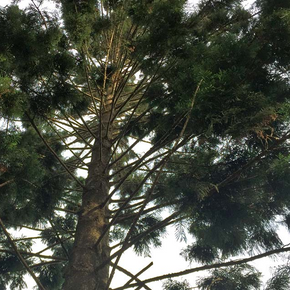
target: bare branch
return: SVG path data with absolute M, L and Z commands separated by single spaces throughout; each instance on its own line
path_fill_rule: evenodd
M 285 252 L 289 252 L 290 251 L 290 247 L 284 247 L 282 248 L 277 249 L 269 251 L 268 251 L 264 253 L 250 257 L 242 259 L 225 262 L 221 263 L 217 263 L 189 269 L 183 271 L 172 273 L 167 274 L 147 279 L 142 281 L 142 283 L 146 283 L 146 284 L 166 279 L 183 276 L 186 275 L 197 272 L 202 271 L 232 266 L 243 264 L 259 259 L 273 255 L 278 254 Z M 121 290 L 133 287 L 142 286 L 138 283 L 134 283 L 126 286 L 120 287 L 113 289 L 114 290 Z
M 12 180 L 9 180 L 5 182 L 0 184 L 0 188 L 5 186 L 13 182 L 14 180 L 15 179 L 10 179 Z
M 153 265 L 153 262 L 152 262 L 150 263 L 140 271 L 136 274 L 135 275 L 131 273 L 127 270 L 123 268 L 120 266 L 116 266 L 117 270 L 121 271 L 122 272 L 132 278 L 122 287 L 129 285 L 132 281 L 136 281 L 144 287 L 145 289 L 150 290 L 152 289 L 150 288 L 139 279 L 138 276 L 139 276 L 143 273 Z M 111 265 L 113 264 L 112 262 Z
M 27 252 L 23 251 L 19 251 L 20 254 L 26 256 L 36 257 L 39 258 L 48 259 L 60 261 L 67 261 L 67 258 L 54 256 L 50 255 L 43 255 L 35 253 Z M 5 249 L 0 249 L 0 252 L 12 254 L 15 254 L 15 252 L 11 250 Z

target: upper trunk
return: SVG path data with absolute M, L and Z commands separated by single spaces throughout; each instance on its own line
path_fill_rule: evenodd
M 109 193 L 109 172 L 108 165 L 111 154 L 111 139 L 113 128 L 109 125 L 111 110 L 112 96 L 108 96 L 104 108 L 102 115 L 102 123 L 98 131 L 97 136 L 92 151 L 92 157 L 89 168 L 82 200 L 82 208 L 79 216 L 74 245 L 68 268 L 65 274 L 65 279 L 64 290 L 106 290 L 109 274 L 109 265 L 98 269 L 101 264 L 109 258 L 110 253 L 109 240 L 109 236 L 108 231 L 103 237 L 100 243 L 99 239 L 108 224 L 108 206 L 103 206 L 104 202 L 107 198 Z M 98 136 L 102 136 L 101 141 Z

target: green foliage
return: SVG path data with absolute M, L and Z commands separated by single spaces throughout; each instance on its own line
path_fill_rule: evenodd
M 39 272 L 39 279 L 44 287 L 49 290 L 59 290 L 62 288 L 61 286 L 64 280 L 63 277 L 62 268 L 63 270 L 63 265 L 59 264 L 60 265 L 50 265 L 42 268 Z
M 177 48 L 180 44 L 181 39 L 180 35 L 183 31 L 181 24 L 183 13 L 183 6 L 185 1 L 132 1 L 133 3 L 129 11 L 132 16 L 133 20 L 140 24 L 145 24 L 148 28 L 145 34 L 137 39 L 138 43 L 136 50 L 138 58 L 142 56 L 148 56 L 147 60 L 143 62 L 142 67 L 146 72 L 154 62 L 154 57 L 158 57 L 168 49 Z
M 202 246 L 198 244 L 193 244 L 195 245 L 190 246 L 182 252 L 182 256 L 184 256 L 186 260 L 191 260 L 189 261 L 195 260 L 201 263 L 206 264 L 210 263 L 214 261 L 218 255 L 218 252 L 216 248 L 208 246 L 209 245 Z
M 196 239 L 195 243 L 184 251 L 184 255 L 190 260 L 197 260 L 204 263 L 209 263 L 219 257 L 226 257 L 244 252 L 250 248 L 257 250 L 261 248 L 267 250 L 282 246 L 274 228 L 275 214 L 288 215 L 288 180 L 289 156 L 278 152 L 264 158 L 263 162 L 260 162 L 259 167 L 249 165 L 248 170 L 239 175 L 239 179 L 222 186 L 219 186 L 225 178 L 236 172 L 243 166 L 249 163 L 256 149 L 250 149 L 239 144 L 232 143 L 230 152 L 223 151 L 223 147 L 213 147 L 207 150 L 198 146 L 192 149 L 192 153 L 188 150 L 188 154 L 175 159 L 168 168 L 176 175 L 168 175 L 156 189 L 156 195 L 160 196 L 160 200 L 175 203 L 174 209 L 188 212 L 189 231 Z M 225 152 L 222 157 L 219 152 Z
M 267 281 L 266 290 L 284 290 L 289 289 L 290 284 L 289 271 L 289 265 L 284 265 L 286 266 L 281 266 L 276 269 L 272 277 Z
M 131 239 L 133 242 L 133 247 L 135 252 L 139 255 L 148 256 L 150 257 L 150 252 L 153 247 L 160 247 L 162 243 L 161 244 L 161 240 L 165 233 L 165 229 L 156 227 L 161 220 L 160 218 L 152 215 L 147 215 L 140 219 L 134 228 L 131 235 Z M 129 228 L 133 219 L 133 215 L 128 212 L 127 214 L 125 213 L 121 220 L 111 233 L 111 241 L 122 241 L 124 238 L 124 233 L 125 235 L 124 229 Z M 151 229 L 153 230 L 143 237 L 142 235 L 143 232 L 150 230 Z M 140 235 L 142 237 L 136 240 Z
M 191 289 L 189 283 L 188 285 L 187 281 L 180 282 L 176 281 L 169 279 L 171 280 L 166 281 L 163 285 L 163 289 L 166 290 L 187 290 Z
M 126 197 L 131 196 L 134 192 L 138 190 L 140 182 L 141 182 L 144 177 L 145 176 L 141 174 L 130 176 L 130 178 L 126 179 L 126 180 L 122 185 L 120 188 L 120 193 L 121 197 L 125 198 Z M 141 193 L 141 189 L 140 188 L 138 192 Z
M 211 289 L 212 290 L 250 290 L 259 289 L 260 285 L 259 276 L 260 278 L 260 273 L 256 271 L 252 266 L 246 265 L 241 265 L 229 268 L 230 269 L 219 269 L 212 271 L 211 276 L 201 279 L 198 284 L 201 290 Z
M 66 29 L 69 34 L 71 40 L 75 42 L 76 45 L 81 45 L 88 40 L 89 36 L 92 31 L 92 26 L 96 18 L 96 8 L 94 0 L 85 1 L 61 0 L 62 8 L 63 17 L 65 24 Z
M 137 254 L 141 255 L 150 256 L 150 250 L 154 247 L 159 247 L 162 245 L 161 241 L 162 235 L 165 231 L 163 228 L 159 229 L 157 228 L 156 230 L 152 231 L 144 237 L 138 240 L 134 244 L 134 249 Z M 139 223 L 135 227 L 133 235 L 133 239 L 140 234 L 145 231 L 150 229 L 160 222 L 160 219 L 150 215 L 148 215 L 141 219 Z
M 234 1 L 212 7 L 206 1 L 202 10 L 204 12 L 189 21 L 191 28 L 200 25 L 199 19 L 205 14 L 204 19 L 210 20 L 215 27 L 201 27 L 202 35 L 190 32 L 187 38 L 188 43 L 184 43 L 179 48 L 181 55 L 174 56 L 174 60 L 178 59 L 178 65 L 173 65 L 168 59 L 168 69 L 162 70 L 162 77 L 155 99 L 148 89 L 150 105 L 155 105 L 156 110 L 168 112 L 165 116 L 161 116 L 157 119 L 152 117 L 152 121 L 162 124 L 175 123 L 180 114 L 185 113 L 201 80 L 202 82 L 196 98 L 189 127 L 196 134 L 204 133 L 209 136 L 213 134 L 221 136 L 230 135 L 235 138 L 243 137 L 251 132 L 258 133 L 265 130 L 271 130 L 271 121 L 276 120 L 279 102 L 284 102 L 288 89 L 282 85 L 281 76 L 275 73 L 276 67 L 273 69 L 267 65 L 278 61 L 278 53 L 271 51 L 265 51 L 265 43 L 260 38 L 262 33 L 268 35 L 267 30 L 275 31 L 272 26 L 264 30 L 264 19 L 261 20 L 261 31 L 250 30 L 249 21 L 245 11 Z M 285 41 L 274 44 L 281 52 L 289 42 Z M 165 130 L 161 127 L 155 130 L 155 134 L 163 135 Z M 218 23 L 215 18 L 218 13 L 225 23 Z M 165 82 L 168 86 L 167 90 L 160 91 Z M 179 122 L 177 129 L 181 130 L 183 124 Z M 245 31 L 241 31 L 245 25 L 244 21 L 248 26 Z M 273 97 L 278 101 L 274 106 Z M 227 27 L 227 22 L 235 25 Z M 250 36 L 252 32 L 257 36 Z M 240 17 L 245 20 L 240 22 Z M 155 141 L 161 139 L 156 137 Z M 216 33 L 212 32 L 216 29 Z
M 5 14 L 1 14 L 0 19 L 1 26 L 0 33 L 2 41 L 0 46 L 1 62 L 2 87 L 0 103 L 1 110 L 4 115 L 13 116 L 22 116 L 23 112 L 30 111 L 33 115 L 42 116 L 50 114 L 55 108 L 65 110 L 70 113 L 77 107 L 81 112 L 89 104 L 84 100 L 84 96 L 72 89 L 72 85 L 67 82 L 66 79 L 70 73 L 78 68 L 75 57 L 69 47 L 68 39 L 58 26 L 56 18 L 48 17 L 45 23 L 45 30 L 42 24 L 43 20 L 39 13 L 32 10 L 26 13 L 22 11 L 16 6 L 11 6 L 6 8 Z M 15 76 L 11 79 L 11 75 Z
M 24 276 L 26 272 L 22 264 L 19 260 L 17 256 L 10 250 L 10 252 L 1 252 L 0 257 L 0 270 L 1 274 L 0 279 L 0 283 L 1 289 L 6 290 L 11 289 L 26 289 L 27 285 Z M 28 252 L 31 251 L 32 246 L 32 242 L 29 240 L 19 240 L 14 242 L 20 251 Z M 10 249 L 10 246 L 7 240 L 5 243 L 1 243 L 1 247 Z M 6 240 L 6 237 L 2 239 L 2 236 L 0 240 Z
M 1 30 L 0 32 L 2 41 L 0 49 L 1 54 L 5 56 L 5 61 L 3 64 L 2 70 L 6 72 L 12 71 L 19 77 L 19 86 L 23 91 L 27 91 L 29 85 L 33 83 L 37 75 L 47 72 L 50 69 L 52 61 L 50 52 L 58 42 L 61 35 L 59 30 L 52 22 L 48 29 L 46 30 L 41 29 L 41 22 L 38 16 L 31 11 L 27 14 L 22 11 L 16 6 L 9 6 L 5 14 L 2 13 L 0 18 L 1 26 Z
M 0 179 L 0 183 L 8 182 L 1 190 L 2 201 L 0 206 L 1 210 L 1 216 L 4 221 L 14 224 L 21 224 L 21 222 L 32 223 L 36 223 L 45 216 L 50 215 L 53 207 L 59 202 L 59 198 L 63 193 L 66 178 L 62 174 L 58 173 L 60 166 L 45 146 L 40 141 L 36 142 L 37 138 L 35 132 L 30 129 L 23 131 L 19 131 L 12 134 L 1 132 L 1 150 L 0 163 L 4 169 L 1 174 Z M 54 147 L 55 152 L 61 152 L 62 148 L 57 142 Z

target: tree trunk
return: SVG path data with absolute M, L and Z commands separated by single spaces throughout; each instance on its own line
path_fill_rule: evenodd
M 109 172 L 108 165 L 111 154 L 111 141 L 112 130 L 109 124 L 110 130 L 106 130 L 110 120 L 111 98 L 107 98 L 102 117 L 102 127 L 97 135 L 102 137 L 102 141 L 97 137 L 92 150 L 92 157 L 88 172 L 85 188 L 83 194 L 81 214 L 79 216 L 74 245 L 68 267 L 65 274 L 64 290 L 106 290 L 109 273 L 109 266 L 106 266 L 99 270 L 96 270 L 102 263 L 108 259 L 110 254 L 109 237 L 108 233 L 103 237 L 100 243 L 96 247 L 96 242 L 103 233 L 108 223 L 108 206 L 98 207 L 104 203 L 109 193 Z

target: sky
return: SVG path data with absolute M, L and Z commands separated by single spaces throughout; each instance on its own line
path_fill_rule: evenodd
M 163 244 L 161 248 L 153 249 L 150 257 L 136 257 L 136 256 L 131 249 L 121 257 L 120 265 L 126 268 L 134 274 L 142 269 L 151 262 L 154 262 L 153 266 L 143 274 L 140 277 L 140 279 L 150 278 L 155 276 L 179 271 L 194 267 L 194 264 L 190 264 L 183 259 L 180 254 L 181 249 L 187 245 L 183 242 L 177 241 L 175 237 L 175 231 L 174 227 L 169 227 L 167 235 L 163 238 Z M 274 260 L 269 258 L 265 258 L 250 264 L 257 267 L 264 275 L 264 280 L 268 279 L 271 272 L 280 261 L 279 259 Z M 113 288 L 126 283 L 128 279 L 124 274 L 117 273 L 111 286 Z M 194 286 L 197 278 L 207 273 L 198 273 L 186 276 L 182 279 L 187 279 L 190 284 Z M 282 239 L 285 244 L 290 241 L 290 236 L 285 229 L 281 228 L 280 231 Z M 157 282 L 147 285 L 154 290 L 162 290 L 162 282 Z M 33 289 L 34 281 L 29 277 L 27 277 L 28 289 Z M 11 0 L 0 0 L 0 6 L 10 5 Z M 44 3 L 43 7 L 46 8 L 52 7 L 52 2 L 47 0 Z M 29 0 L 21 0 L 19 6 L 22 8 L 26 6 Z M 248 8 L 253 2 L 253 0 L 249 1 L 244 1 L 244 3 Z M 194 5 L 197 1 L 191 0 L 189 6 Z M 41 250 L 42 246 L 39 244 L 35 246 Z

